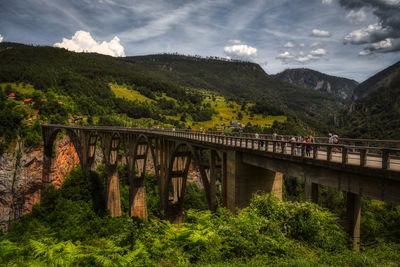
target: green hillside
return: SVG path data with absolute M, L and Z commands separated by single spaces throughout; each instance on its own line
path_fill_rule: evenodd
M 343 134 L 350 137 L 359 138 L 395 139 L 400 140 L 400 80 L 391 82 L 387 87 L 381 87 L 370 93 L 365 97 L 358 100 L 353 103 L 349 111 L 342 115 L 343 125 Z
M 362 97 L 352 103 L 348 111 L 343 112 L 340 118 L 343 134 L 350 137 L 361 138 L 395 139 L 400 140 L 400 61 L 376 74 L 359 85 L 355 90 L 355 94 Z
M 276 127 L 281 131 L 302 133 L 312 129 L 305 122 L 297 126 L 294 122 L 299 120 L 291 113 L 274 105 L 266 106 L 261 102 L 254 103 L 238 98 L 231 98 L 228 94 L 203 88 L 184 87 L 172 81 L 164 81 L 160 78 L 151 76 L 151 72 L 145 73 L 136 70 L 137 66 L 124 60 L 97 54 L 76 53 L 52 47 L 39 47 L 27 46 L 10 43 L 0 43 L 0 92 L 1 96 L 0 115 L 0 153 L 6 149 L 5 144 L 10 144 L 19 136 L 32 141 L 26 142 L 32 145 L 39 142 L 41 133 L 38 122 L 65 123 L 72 123 L 75 118 L 85 118 L 78 123 L 103 125 L 139 126 L 150 127 L 155 126 L 184 128 L 209 129 L 222 124 L 228 125 L 234 120 L 246 125 L 257 125 L 271 131 Z M 31 105 L 25 105 L 22 100 L 32 98 Z M 17 94 L 14 100 L 6 97 L 11 93 Z
M 194 57 L 170 54 L 164 54 L 160 55 L 156 55 L 128 57 L 123 60 L 132 63 L 133 68 L 138 72 L 148 75 L 157 79 L 176 82 L 178 84 L 186 87 L 199 88 L 216 91 L 235 99 L 255 102 L 256 101 L 264 101 L 277 106 L 284 110 L 292 112 L 299 116 L 304 120 L 311 122 L 315 121 L 327 121 L 339 109 L 343 106 L 340 102 L 319 92 L 312 91 L 292 85 L 288 83 L 282 82 L 265 73 L 263 69 L 257 64 L 248 62 L 230 61 L 212 58 L 206 58 Z

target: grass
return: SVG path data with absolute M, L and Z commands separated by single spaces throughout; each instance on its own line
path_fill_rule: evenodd
M 252 118 L 248 109 L 248 104 L 245 109 L 246 110 L 241 110 L 241 106 L 234 102 L 227 102 L 225 98 L 221 96 L 214 96 L 215 101 L 211 95 L 206 95 L 204 99 L 203 103 L 208 103 L 219 113 L 213 115 L 212 120 L 204 122 L 199 122 L 195 124 L 207 129 L 212 128 L 217 124 L 221 125 L 223 123 L 228 126 L 232 120 L 238 121 L 239 123 L 246 124 L 250 122 L 253 126 L 255 124 L 264 126 L 266 125 L 272 125 L 274 121 L 282 122 L 286 121 L 286 116 L 264 116 L 260 114 L 254 114 Z M 237 119 L 239 112 L 241 112 L 244 117 L 240 120 Z
M 23 94 L 31 94 L 35 92 L 34 86 L 30 84 L 20 83 L 0 83 L 0 85 L 4 90 L 8 84 L 9 85 L 14 89 L 14 90 L 19 92 Z
M 241 106 L 234 102 L 227 102 L 224 97 L 208 91 L 200 89 L 188 88 L 188 90 L 195 90 L 204 96 L 203 104 L 209 103 L 216 110 L 218 114 L 214 114 L 211 120 L 203 122 L 196 122 L 189 116 L 187 116 L 186 127 L 190 127 L 196 129 L 203 128 L 207 129 L 215 127 L 216 124 L 220 125 L 223 123 L 228 126 L 232 120 L 238 121 L 240 123 L 245 124 L 250 123 L 253 125 L 260 125 L 265 126 L 272 125 L 274 121 L 282 122 L 286 121 L 286 116 L 264 116 L 260 114 L 255 114 L 251 116 L 247 108 L 253 104 L 248 104 L 244 110 L 241 110 Z M 119 85 L 114 83 L 111 88 L 117 97 L 133 101 L 155 103 L 155 100 L 148 98 L 127 85 Z M 134 120 L 124 119 L 127 125 L 132 126 L 134 125 L 139 126 L 146 126 L 152 122 L 148 120 L 142 121 L 144 119 Z M 157 97 L 157 99 L 164 98 L 177 102 L 177 100 L 168 96 L 167 97 L 164 92 L 161 97 Z M 165 116 L 168 118 L 179 120 L 181 113 L 177 116 Z M 237 118 L 240 111 L 244 117 L 239 121 Z M 168 127 L 167 123 L 166 125 L 158 125 L 164 127 Z
M 155 101 L 141 94 L 137 91 L 132 89 L 130 89 L 125 86 L 124 85 L 120 86 L 117 84 L 113 84 L 111 88 L 111 90 L 115 93 L 116 97 L 120 98 L 124 98 L 128 100 L 134 101 L 136 100 L 140 102 L 148 102 L 150 103 Z

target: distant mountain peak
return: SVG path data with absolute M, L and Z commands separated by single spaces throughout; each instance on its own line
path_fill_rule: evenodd
M 352 98 L 354 88 L 358 85 L 358 82 L 350 79 L 328 75 L 317 71 L 306 68 L 297 68 L 293 69 L 287 69 L 280 73 L 272 76 L 279 80 L 283 81 L 305 88 L 316 91 L 319 91 L 327 95 L 332 96 L 342 102 L 350 102 Z

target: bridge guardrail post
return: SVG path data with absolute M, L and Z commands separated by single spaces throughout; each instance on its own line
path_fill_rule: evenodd
M 277 141 L 273 141 L 273 153 L 276 153 L 277 143 Z
M 313 159 L 317 159 L 318 157 L 318 153 L 319 145 L 314 145 L 313 148 Z
M 348 148 L 345 146 L 343 146 L 342 149 L 342 164 L 348 164 Z
M 382 149 L 382 169 L 386 169 L 385 170 L 390 168 L 390 151 L 386 149 Z
M 306 145 L 307 144 L 303 143 L 301 145 L 301 157 L 303 157 L 304 159 L 305 155 Z
M 294 156 L 295 150 L 295 144 L 293 143 L 291 143 L 291 156 Z
M 332 146 L 327 146 L 327 161 L 331 161 L 332 159 Z
M 366 165 L 366 161 L 367 157 L 366 155 L 367 153 L 367 149 L 363 148 L 361 149 L 360 150 L 360 166 L 363 167 Z

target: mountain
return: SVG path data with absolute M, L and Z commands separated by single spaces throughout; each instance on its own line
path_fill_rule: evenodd
M 388 87 L 391 82 L 400 79 L 400 61 L 396 63 L 381 71 L 363 82 L 357 86 L 354 90 L 353 99 L 356 100 L 365 96 L 378 89 L 382 87 Z
M 343 124 L 342 128 L 344 135 L 349 137 L 364 138 L 393 139 L 400 140 L 400 64 L 396 63 L 363 82 L 360 86 L 356 88 L 358 96 L 363 96 L 355 101 L 350 105 L 350 109 L 341 116 Z
M 259 101 L 268 102 L 292 113 L 296 114 L 304 120 L 317 121 L 325 121 L 333 114 L 343 106 L 342 103 L 327 95 L 317 91 L 313 91 L 278 80 L 266 73 L 259 65 L 255 63 L 236 61 L 231 61 L 213 58 L 204 58 L 187 56 L 172 54 L 160 54 L 155 55 L 128 57 L 124 58 L 123 60 L 131 63 L 132 67 L 136 72 L 153 77 L 159 80 L 170 81 L 185 87 L 198 88 L 219 92 L 230 97 L 254 102 Z
M 339 77 L 331 76 L 314 70 L 303 68 L 299 68 L 297 69 L 287 69 L 273 76 L 275 78 L 279 80 L 287 82 L 301 87 L 311 89 L 309 90 L 319 91 L 325 94 L 333 97 L 342 102 L 350 102 L 352 97 L 354 88 L 358 85 L 358 82 L 350 79 Z

